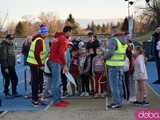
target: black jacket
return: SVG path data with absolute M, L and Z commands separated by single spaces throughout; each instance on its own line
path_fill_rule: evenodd
M 27 60 L 30 48 L 31 44 L 29 43 L 27 44 L 23 43 L 22 49 L 22 53 L 24 56 L 24 63 L 27 64 Z
M 93 49 L 94 51 L 95 56 L 96 54 L 96 50 L 99 46 L 100 48 L 100 44 L 98 40 L 94 40 L 96 41 L 90 42 L 91 41 L 87 42 L 86 50 L 87 49 Z
M 0 64 L 5 67 L 15 66 L 16 62 L 15 53 L 14 47 L 15 48 L 13 43 L 12 42 L 10 43 L 4 40 L 4 42 L 3 40 L 0 44 Z
M 156 33 L 156 31 L 152 36 L 152 54 L 154 58 L 158 58 L 158 52 L 156 48 L 157 44 L 158 40 L 159 42 L 160 37 L 160 33 Z

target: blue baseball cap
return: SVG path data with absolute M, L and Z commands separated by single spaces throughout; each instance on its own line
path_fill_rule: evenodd
M 48 28 L 43 24 L 41 25 L 40 26 L 38 33 L 39 31 L 39 34 L 47 34 L 48 32 Z

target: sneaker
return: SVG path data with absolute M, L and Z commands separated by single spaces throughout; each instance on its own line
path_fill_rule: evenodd
M 93 96 L 94 94 L 94 90 L 91 90 L 90 95 Z
M 71 103 L 68 101 L 61 100 L 63 101 L 60 101 L 67 105 L 69 105 Z
M 85 96 L 85 92 L 82 92 L 80 96 L 83 97 L 81 96 Z
M 34 107 L 38 107 L 39 106 L 39 102 L 37 101 L 32 101 L 33 108 Z
M 22 97 L 22 95 L 18 94 L 14 94 L 11 96 L 16 97 Z
M 146 101 L 143 101 L 142 104 L 144 106 L 148 106 L 150 103 Z
M 98 98 L 98 94 L 96 94 L 95 93 L 94 98 Z
M 9 93 L 5 93 L 5 98 L 7 99 L 12 98 L 12 95 Z
M 39 104 L 43 106 L 47 106 L 48 105 L 46 101 L 41 101 L 40 99 Z
M 130 99 L 129 97 L 129 102 L 135 102 L 136 101 L 136 97 L 131 97 Z
M 89 95 L 89 93 L 87 92 L 83 95 L 86 97 L 90 96 Z
M 39 93 L 38 96 L 40 98 L 42 98 L 44 96 L 43 93 Z
M 106 95 L 107 94 L 104 93 L 100 94 L 100 97 L 104 98 Z
M 68 92 L 66 90 L 63 94 L 63 96 L 69 96 Z
M 108 108 L 114 109 L 118 108 L 121 108 L 123 106 L 116 104 L 115 104 L 108 105 Z
M 47 102 L 49 100 L 47 98 L 43 97 L 38 99 L 40 100 L 38 101 L 43 102 Z
M 13 99 L 13 97 L 10 93 L 6 93 L 8 94 L 5 94 L 5 98 L 8 99 Z
M 140 101 L 134 101 L 133 104 L 137 105 L 141 105 L 143 103 Z
M 27 96 L 29 95 L 25 96 L 26 99 L 32 99 L 32 96 Z
M 63 102 L 59 101 L 61 102 L 57 102 L 50 105 L 53 107 L 59 107 L 64 108 L 68 106 L 68 105 Z

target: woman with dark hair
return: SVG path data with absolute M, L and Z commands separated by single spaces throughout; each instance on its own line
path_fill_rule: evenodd
M 55 38 L 54 36 L 51 46 L 51 49 L 49 57 L 49 63 L 51 67 L 52 81 L 53 89 L 52 87 L 53 100 L 51 106 L 58 107 L 64 107 L 68 106 L 68 102 L 64 101 L 62 101 L 61 96 L 61 68 L 64 74 L 69 72 L 68 71 L 68 70 L 66 58 L 65 54 L 68 46 L 68 39 L 71 35 L 72 31 L 72 28 L 69 26 L 65 26 L 63 30 L 63 32 L 59 32 L 55 34 Z

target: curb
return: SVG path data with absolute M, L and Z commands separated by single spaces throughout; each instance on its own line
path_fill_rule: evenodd
M 153 92 L 156 96 L 160 97 L 160 95 L 153 89 L 149 83 L 147 83 L 147 85 Z

